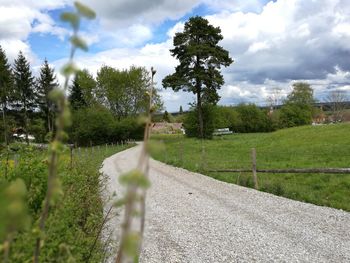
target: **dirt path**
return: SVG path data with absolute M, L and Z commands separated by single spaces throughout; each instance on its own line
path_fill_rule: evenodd
M 196 262 L 201 263 L 210 262 L 350 262 L 350 213 L 339 210 L 298 202 L 231 184 L 224 183 L 205 176 L 169 166 L 156 161 L 152 160 L 150 174 L 152 186 L 147 195 L 147 204 L 146 227 L 144 245 L 141 262 Z M 105 160 L 102 170 L 108 180 L 104 193 L 106 198 L 122 191 L 119 186 L 117 177 L 123 171 L 127 171 L 134 167 L 140 150 L 140 146 L 119 153 Z M 120 227 L 120 215 L 111 219 L 103 234 L 104 239 L 118 236 Z M 105 210 L 109 210 L 110 202 L 106 202 Z

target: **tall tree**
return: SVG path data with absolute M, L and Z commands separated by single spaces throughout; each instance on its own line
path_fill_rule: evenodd
M 310 84 L 303 82 L 297 82 L 293 84 L 293 88 L 292 92 L 288 95 L 286 100 L 285 103 L 288 104 L 295 104 L 300 106 L 307 107 L 311 108 L 312 106 L 315 102 L 315 100 L 313 96 L 313 90 L 310 85 Z
M 282 127 L 293 127 L 295 126 L 311 124 L 312 120 L 313 111 L 314 111 L 313 105 L 315 102 L 313 95 L 313 90 L 310 85 L 310 84 L 302 82 L 298 82 L 293 84 L 293 88 L 292 92 L 288 95 L 280 112 L 280 117 L 279 117 Z
M 28 133 L 29 124 L 28 111 L 33 109 L 35 104 L 34 79 L 30 68 L 30 64 L 24 56 L 22 52 L 20 51 L 18 56 L 14 64 L 14 69 L 13 69 L 15 85 L 18 103 L 18 105 L 23 113 L 23 120 L 25 128 L 26 140 L 27 144 L 29 144 Z
M 120 119 L 127 116 L 139 114 L 139 113 L 146 112 L 149 102 L 145 93 L 149 91 L 150 79 L 149 73 L 145 68 L 132 66 L 130 69 L 120 70 L 108 66 L 104 66 L 97 72 L 97 86 L 95 94 L 99 102 L 108 108 Z M 160 109 L 162 105 L 160 98 L 156 90 L 154 90 L 153 99 L 153 105 L 156 105 Z
M 38 105 L 43 113 L 44 113 L 47 126 L 46 125 L 47 132 L 51 132 L 53 130 L 54 122 L 53 124 L 55 107 L 52 101 L 49 97 L 50 93 L 53 89 L 59 87 L 54 73 L 54 69 L 50 67 L 47 60 L 45 59 L 44 63 L 41 68 L 40 75 L 36 83 L 37 84 L 36 97 Z
M 7 107 L 9 103 L 13 98 L 13 79 L 11 69 L 9 64 L 5 53 L 0 46 L 0 102 L 2 109 L 2 115 L 4 130 L 4 139 L 7 146 L 8 144 L 8 140 L 7 135 L 8 131 L 6 117 L 6 113 Z
M 216 104 L 220 98 L 217 91 L 224 83 L 223 75 L 220 72 L 221 66 L 228 66 L 234 61 L 229 57 L 229 53 L 217 43 L 223 39 L 220 28 L 210 25 L 208 21 L 201 17 L 197 16 L 191 18 L 185 24 L 184 31 L 176 34 L 173 41 L 174 48 L 170 50 L 171 54 L 178 59 L 180 63 L 175 69 L 175 73 L 167 76 L 163 79 L 163 86 L 166 88 L 170 87 L 175 91 L 181 90 L 194 93 L 197 97 L 197 106 L 199 129 L 199 136 L 203 139 L 203 118 L 202 103 Z
M 69 101 L 72 108 L 73 109 L 75 110 L 86 107 L 87 105 L 83 95 L 81 86 L 80 85 L 78 80 L 77 75 L 76 75 L 70 88 L 70 90 Z
M 183 114 L 183 111 L 182 104 L 179 109 L 179 114 Z
M 343 115 L 346 107 L 346 103 L 348 99 L 348 97 L 346 91 L 340 90 L 331 90 L 326 98 L 326 101 L 330 103 L 331 105 L 331 109 L 334 121 L 342 121 L 343 119 Z
M 78 72 L 76 75 L 70 88 L 70 93 L 69 100 L 71 105 L 73 109 L 77 109 L 89 106 L 92 106 L 95 102 L 94 92 L 96 91 L 96 82 L 94 78 L 89 72 L 89 71 L 85 69 L 83 70 Z

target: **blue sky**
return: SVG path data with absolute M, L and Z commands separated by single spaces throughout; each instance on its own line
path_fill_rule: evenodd
M 281 101 L 290 91 L 294 81 L 306 81 L 312 85 L 316 98 L 324 101 L 331 90 L 341 90 L 350 93 L 350 8 L 346 0 L 279 0 L 273 1 L 243 0 L 140 0 L 86 0 L 81 2 L 93 7 L 99 17 L 93 22 L 84 21 L 80 32 L 89 44 L 89 53 L 79 52 L 76 58 L 80 67 L 87 68 L 93 75 L 104 64 L 120 68 L 125 68 L 133 65 L 157 68 L 156 82 L 161 90 L 161 79 L 174 71 L 177 61 L 170 56 L 169 50 L 172 46 L 172 36 L 181 29 L 190 16 L 198 15 L 206 17 L 210 23 L 221 28 L 224 39 L 220 44 L 229 51 L 236 63 L 222 70 L 226 83 L 219 92 L 221 97 L 220 104 L 233 105 L 242 102 L 250 102 L 262 105 L 268 104 L 272 97 Z M 68 0 L 0 0 L 0 44 L 5 50 L 11 62 L 17 56 L 19 49 L 23 51 L 30 61 L 36 73 L 45 57 L 57 69 L 63 64 L 69 51 L 69 28 L 59 20 L 60 12 L 72 9 L 73 3 Z M 161 92 L 167 111 L 176 111 L 181 104 L 186 110 L 188 103 L 195 101 L 192 93 L 175 93 L 164 88 Z

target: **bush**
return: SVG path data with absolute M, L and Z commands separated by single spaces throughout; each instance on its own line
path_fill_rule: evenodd
M 92 109 L 86 108 L 77 110 L 73 112 L 73 125 L 69 130 L 70 141 L 79 145 L 87 146 L 91 144 L 96 145 L 130 139 L 134 139 L 138 140 L 143 138 L 144 126 L 137 118 L 133 117 L 126 118 L 119 121 L 116 120 L 110 111 L 101 107 Z
M 241 121 L 241 120 L 237 111 L 233 108 L 232 107 L 218 106 L 219 107 L 215 107 L 214 111 L 215 111 L 214 125 L 216 129 L 225 128 L 230 128 L 230 130 L 233 130 L 235 126 L 236 127 L 240 125 Z
M 267 113 L 267 112 L 260 109 L 255 105 L 253 104 L 242 104 L 236 107 L 236 109 L 239 115 L 239 119 L 240 119 L 237 123 L 233 128 L 235 131 L 242 132 L 263 132 L 272 131 L 273 129 L 272 122 Z
M 311 124 L 312 118 L 312 108 L 308 107 L 304 107 L 300 105 L 294 104 L 286 104 L 281 108 L 280 113 L 280 126 L 283 128 L 288 127 L 292 127 Z
M 203 105 L 202 107 L 203 119 L 203 126 L 204 138 L 208 139 L 212 138 L 215 127 L 215 107 L 211 105 Z M 188 137 L 196 137 L 200 138 L 199 125 L 198 117 L 198 113 L 197 109 L 195 109 L 186 114 L 183 125 L 185 130 Z
M 71 127 L 69 132 L 71 141 L 80 145 L 101 144 L 105 143 L 110 141 L 116 125 L 116 121 L 111 113 L 106 109 L 101 107 L 93 108 L 87 108 L 81 109 L 74 111 L 72 116 L 73 122 L 73 126 Z
M 115 124 L 115 128 L 114 128 L 112 141 L 117 141 L 131 139 L 139 140 L 143 139 L 144 131 L 144 124 L 139 120 L 135 118 L 130 117 L 120 121 Z
M 42 119 L 38 119 L 35 119 L 30 123 L 28 132 L 35 137 L 35 142 L 36 142 L 40 143 L 45 141 L 46 130 L 45 127 L 45 121 Z

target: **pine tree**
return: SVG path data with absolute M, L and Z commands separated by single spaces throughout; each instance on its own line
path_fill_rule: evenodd
M 197 97 L 197 106 L 199 130 L 198 136 L 202 138 L 204 135 L 203 112 L 202 108 L 203 104 L 216 104 L 220 98 L 217 91 L 224 83 L 224 79 L 220 72 L 221 66 L 229 66 L 233 61 L 229 56 L 228 52 L 217 44 L 223 39 L 220 28 L 210 25 L 209 21 L 199 16 L 190 18 L 185 24 L 184 31 L 176 34 L 173 41 L 174 48 L 170 50 L 171 54 L 178 59 L 180 63 L 176 68 L 174 73 L 163 78 L 163 86 L 166 88 L 170 87 L 175 91 L 183 90 L 194 93 Z
M 58 83 L 54 74 L 54 69 L 50 67 L 47 60 L 45 59 L 44 63 L 41 68 L 40 76 L 37 80 L 37 88 L 36 97 L 38 105 L 40 109 L 44 114 L 47 125 L 47 132 L 51 132 L 53 129 L 53 124 L 54 114 L 55 108 L 53 102 L 49 98 L 50 93 L 53 89 L 58 87 Z
M 35 105 L 34 78 L 30 69 L 30 65 L 20 50 L 18 57 L 15 61 L 13 71 L 14 75 L 15 87 L 15 91 L 17 95 L 18 104 L 17 104 L 23 113 L 23 120 L 25 129 L 26 137 L 26 141 L 29 145 L 28 133 L 29 121 L 28 115 L 28 111 L 32 110 Z
M 70 92 L 69 101 L 72 108 L 72 109 L 76 110 L 87 106 L 87 104 L 84 97 L 81 86 L 80 86 L 78 78 L 78 74 L 77 74 L 74 79 L 72 85 L 70 89 Z
M 4 138 L 6 145 L 8 145 L 8 141 L 7 134 L 8 132 L 6 116 L 6 112 L 8 104 L 13 100 L 13 78 L 10 66 L 8 63 L 8 61 L 5 53 L 0 46 L 0 102 L 2 109 L 2 114 L 4 130 Z
M 183 111 L 182 104 L 179 109 L 179 114 L 182 115 L 183 113 Z

